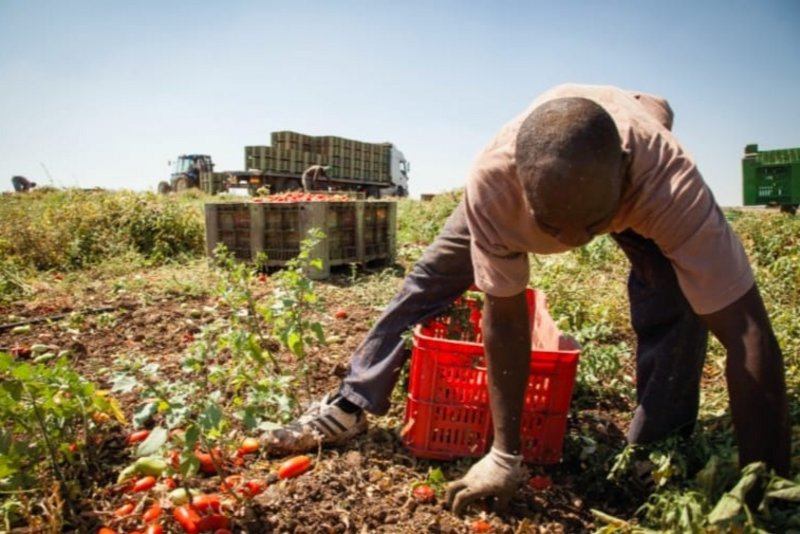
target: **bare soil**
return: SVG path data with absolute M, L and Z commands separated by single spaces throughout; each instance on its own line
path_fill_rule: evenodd
M 439 533 L 473 532 L 473 521 L 484 518 L 496 533 L 527 532 L 589 532 L 596 528 L 591 508 L 629 518 L 646 496 L 601 480 L 608 466 L 592 465 L 591 457 L 580 461 L 578 452 L 566 449 L 564 462 L 550 466 L 530 466 L 531 473 L 551 476 L 554 485 L 542 491 L 523 486 L 514 499 L 509 514 L 500 518 L 484 507 L 472 507 L 462 519 L 444 509 L 440 492 L 435 503 L 418 504 L 411 495 L 412 483 L 424 480 L 432 468 L 440 468 L 448 480 L 458 479 L 474 461 L 438 462 L 413 457 L 398 436 L 405 403 L 397 400 L 387 416 L 370 418 L 370 431 L 340 448 L 317 451 L 313 470 L 297 478 L 273 484 L 248 507 L 239 507 L 233 532 L 263 533 L 278 532 L 360 533 L 364 532 Z M 181 355 L 191 338 L 212 315 L 195 312 L 218 304 L 213 296 L 189 296 L 175 292 L 116 294 L 100 284 L 80 292 L 66 291 L 57 282 L 38 288 L 35 298 L 0 308 L 0 322 L 9 323 L 27 319 L 38 319 L 83 311 L 83 325 L 69 329 L 66 319 L 33 323 L 30 333 L 13 335 L 10 329 L 0 332 L 0 350 L 39 343 L 71 351 L 75 369 L 102 388 L 109 389 L 119 355 L 130 349 L 161 365 L 165 382 L 179 374 Z M 323 319 L 326 334 L 339 341 L 311 356 L 317 360 L 311 391 L 303 392 L 303 401 L 310 401 L 336 388 L 346 369 L 348 358 L 381 310 L 369 292 L 353 291 L 345 274 L 317 284 L 318 292 L 325 298 L 329 312 Z M 113 524 L 119 532 L 131 532 L 137 524 L 135 520 L 115 520 L 111 514 L 125 499 L 114 485 L 117 473 L 130 462 L 130 451 L 124 446 L 124 437 L 131 429 L 113 425 L 93 454 L 93 480 L 87 482 L 92 494 L 83 495 L 87 525 Z M 572 412 L 568 421 L 568 435 L 588 435 L 598 444 L 620 451 L 624 444 L 625 407 L 599 407 Z M 262 477 L 282 459 L 259 457 L 232 469 L 248 478 Z M 218 491 L 220 476 L 200 475 L 192 483 L 205 491 Z M 129 419 L 141 399 L 131 395 L 119 398 Z M 162 522 L 166 532 L 183 532 L 167 514 Z M 91 310 L 112 307 L 113 324 Z M 347 310 L 347 318 L 335 319 L 334 310 Z M 595 471 L 594 478 L 587 479 L 587 472 Z M 270 291 L 267 283 L 260 293 Z

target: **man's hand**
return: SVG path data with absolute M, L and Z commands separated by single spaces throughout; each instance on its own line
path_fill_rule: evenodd
M 522 456 L 504 453 L 492 447 L 491 452 L 470 468 L 463 478 L 449 484 L 446 491 L 447 505 L 456 515 L 461 515 L 466 507 L 471 503 L 482 498 L 493 496 L 495 500 L 493 506 L 495 513 L 501 514 L 505 512 L 512 497 L 522 482 L 526 479 L 527 471 L 522 464 Z

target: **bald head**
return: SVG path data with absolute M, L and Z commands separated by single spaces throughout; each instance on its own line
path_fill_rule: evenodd
M 551 100 L 535 108 L 523 122 L 517 135 L 515 152 L 518 174 L 526 196 L 541 228 L 566 244 L 577 246 L 584 244 L 603 228 L 596 228 L 610 221 L 618 205 L 622 186 L 623 162 L 620 138 L 614 121 L 606 111 L 596 103 L 585 98 L 572 97 Z

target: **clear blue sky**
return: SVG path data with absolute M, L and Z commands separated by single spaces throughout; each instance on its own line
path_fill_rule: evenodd
M 242 170 L 244 145 L 269 144 L 271 131 L 290 129 L 313 135 L 337 135 L 371 142 L 392 141 L 411 161 L 411 195 L 460 188 L 475 154 L 505 121 L 520 113 L 539 92 L 561 82 L 611 84 L 667 96 L 676 112 L 675 131 L 696 160 L 721 205 L 741 205 L 740 159 L 745 143 L 757 142 L 765 149 L 800 145 L 800 2 L 795 0 L 587 1 L 414 0 L 314 1 L 73 1 L 0 0 L 0 190 L 11 190 L 10 177 L 20 173 L 41 184 L 150 191 L 171 172 L 166 163 L 180 153 L 211 153 L 219 170 Z

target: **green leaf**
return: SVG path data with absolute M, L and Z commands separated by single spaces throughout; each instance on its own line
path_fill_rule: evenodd
M 219 405 L 215 403 L 209 403 L 201 414 L 198 420 L 201 427 L 205 430 L 215 429 L 219 427 L 222 416 L 222 412 Z
M 745 509 L 745 498 L 750 490 L 756 486 L 760 477 L 766 470 L 765 464 L 759 462 L 747 465 L 742 471 L 742 476 L 736 486 L 722 496 L 709 515 L 709 522 L 714 523 L 726 521 L 732 519 Z
M 192 450 L 198 441 L 200 433 L 200 429 L 196 425 L 192 424 L 186 429 L 185 436 L 185 448 L 188 450 Z
M 771 491 L 767 493 L 767 497 L 770 498 L 790 501 L 795 502 L 800 502 L 800 483 L 791 487 Z
M 146 440 L 145 440 L 138 446 L 136 454 L 140 457 L 149 456 L 159 451 L 166 442 L 168 437 L 168 433 L 166 429 L 162 427 L 155 427 L 150 433 Z
M 4 389 L 14 401 L 20 401 L 22 396 L 22 384 L 18 381 L 4 381 L 0 383 L 0 388 Z
M 132 421 L 134 428 L 140 428 L 156 414 L 158 410 L 158 401 L 151 401 L 140 407 L 134 414 Z
M 13 377 L 23 381 L 30 381 L 33 377 L 33 368 L 28 364 L 22 364 L 13 368 L 11 373 Z
M 133 391 L 139 384 L 137 380 L 133 376 L 125 374 L 120 374 L 115 377 L 112 382 L 112 392 L 119 393 L 128 393 Z
M 303 344 L 302 339 L 299 333 L 293 330 L 288 335 L 286 340 L 286 344 L 289 349 L 295 354 L 299 356 L 304 356 Z

